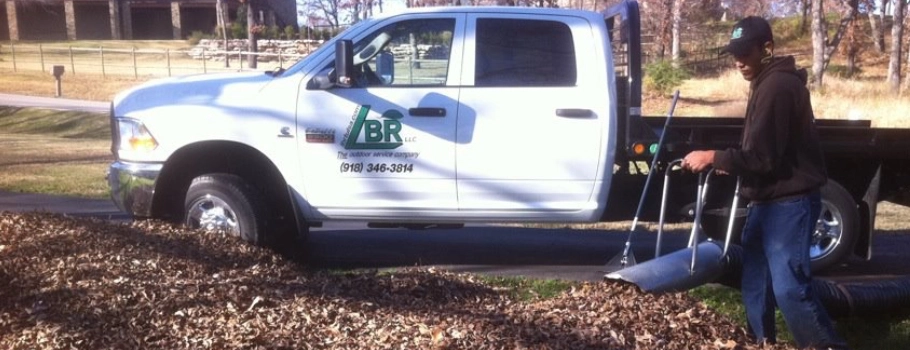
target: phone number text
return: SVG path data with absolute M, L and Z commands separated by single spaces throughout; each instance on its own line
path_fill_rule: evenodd
M 357 163 L 345 162 L 340 163 L 340 172 L 343 173 L 407 173 L 413 172 L 414 164 L 400 163 L 365 163 L 359 162 Z

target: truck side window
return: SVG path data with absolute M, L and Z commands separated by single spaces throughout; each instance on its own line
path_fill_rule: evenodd
M 378 36 L 383 43 L 376 53 L 368 52 L 369 59 L 358 68 L 363 71 L 360 86 L 437 86 L 446 84 L 450 53 L 455 23 L 455 19 L 421 19 L 402 21 L 386 26 L 354 44 L 355 56 L 370 45 Z M 392 58 L 391 69 L 379 69 L 382 54 Z
M 497 87 L 546 86 L 574 86 L 576 82 L 576 63 L 573 38 L 570 29 L 565 23 L 545 20 L 513 19 L 490 18 L 478 20 L 477 25 L 475 68 L 475 86 Z

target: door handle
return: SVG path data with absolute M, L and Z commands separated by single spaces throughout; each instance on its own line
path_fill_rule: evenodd
M 582 118 L 589 117 L 593 115 L 592 111 L 588 109 L 575 109 L 569 108 L 571 109 L 556 109 L 556 116 L 575 118 Z
M 409 108 L 408 112 L 411 116 L 420 117 L 446 117 L 446 111 L 444 108 L 426 107 L 419 107 L 417 108 Z

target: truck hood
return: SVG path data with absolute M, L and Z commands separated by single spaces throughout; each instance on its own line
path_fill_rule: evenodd
M 236 106 L 242 103 L 254 103 L 256 94 L 269 82 L 274 78 L 270 74 L 258 72 L 193 75 L 153 80 L 139 85 L 119 93 L 113 99 L 114 110 L 117 116 L 126 116 L 132 112 L 140 111 L 157 107 L 179 105 L 229 105 Z

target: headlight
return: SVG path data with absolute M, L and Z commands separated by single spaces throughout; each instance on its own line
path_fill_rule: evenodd
M 137 152 L 148 152 L 157 148 L 158 143 L 149 131 L 141 122 L 130 119 L 117 119 L 118 133 L 114 139 L 117 144 L 115 146 L 118 151 Z

